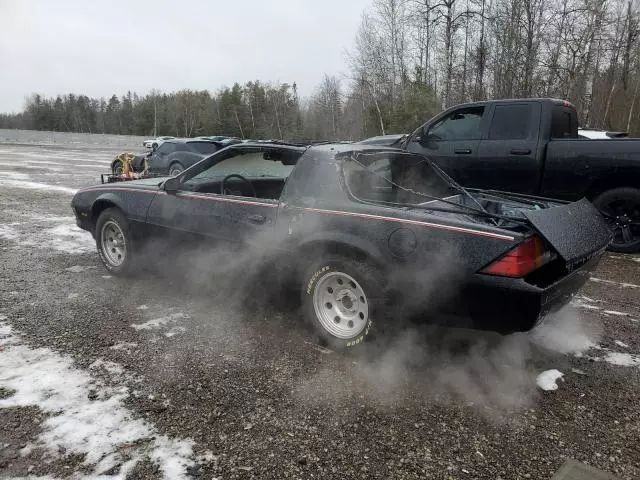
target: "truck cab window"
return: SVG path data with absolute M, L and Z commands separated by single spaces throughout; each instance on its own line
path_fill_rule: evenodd
M 569 108 L 562 106 L 554 106 L 552 109 L 551 118 L 550 139 L 577 138 L 577 118 L 573 118 L 576 112 Z
M 532 114 L 533 109 L 531 104 L 514 104 L 512 105 L 496 105 L 490 127 L 489 136 L 489 140 L 522 140 L 528 138 L 529 134 Z
M 484 112 L 484 107 L 470 107 L 457 110 L 451 113 L 429 128 L 426 136 L 431 140 L 452 141 L 478 139 L 481 137 L 481 124 Z

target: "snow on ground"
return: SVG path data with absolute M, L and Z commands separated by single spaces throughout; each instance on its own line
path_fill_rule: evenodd
M 589 280 L 596 283 L 602 283 L 606 284 L 613 285 L 623 288 L 640 288 L 640 285 L 622 282 L 618 282 L 594 277 L 591 277 Z
M 78 228 L 73 217 L 28 214 L 22 216 L 33 218 L 32 222 L 14 222 L 10 224 L 0 224 L 0 237 L 13 243 L 19 247 L 32 247 L 70 254 L 80 254 L 95 251 L 95 242 L 90 233 Z M 43 227 L 42 222 L 49 223 L 49 227 Z
M 564 376 L 563 373 L 556 369 L 552 369 L 543 372 L 539 374 L 536 380 L 536 383 L 538 387 L 545 391 L 552 391 L 557 390 L 558 386 L 556 382 Z
M 39 190 L 51 192 L 59 192 L 72 195 L 76 193 L 77 189 L 57 185 L 53 185 L 30 181 L 13 179 L 0 175 L 0 184 L 8 187 L 33 190 Z
M 42 423 L 43 430 L 37 440 L 37 446 L 46 449 L 52 457 L 58 456 L 61 446 L 69 452 L 85 455 L 83 464 L 91 473 L 87 474 L 78 472 L 68 478 L 98 479 L 103 478 L 102 473 L 117 465 L 121 465 L 118 473 L 107 478 L 124 479 L 140 459 L 147 457 L 159 465 L 166 479 L 187 478 L 186 467 L 192 465 L 193 448 L 194 442 L 190 439 L 171 439 L 158 433 L 153 426 L 141 419 L 134 418 L 123 402 L 129 394 L 127 387 L 115 388 L 102 387 L 90 373 L 74 368 L 72 359 L 45 348 L 32 348 L 24 343 L 5 321 L 6 317 L 0 315 L 0 386 L 17 391 L 13 396 L 0 400 L 0 408 L 30 406 L 34 405 L 51 415 Z M 124 370 L 119 364 L 99 360 L 93 363 L 91 369 L 103 368 L 109 373 L 121 376 Z
M 131 327 L 137 330 L 149 330 L 161 327 L 165 325 L 171 324 L 176 322 L 180 320 L 189 318 L 189 315 L 184 313 L 178 312 L 166 316 L 153 319 L 148 321 L 141 324 L 131 324 Z

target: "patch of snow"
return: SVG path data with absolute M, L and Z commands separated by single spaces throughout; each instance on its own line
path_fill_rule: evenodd
M 618 286 L 622 288 L 640 288 L 640 285 L 633 284 L 629 283 L 619 282 L 592 277 L 589 280 L 597 283 L 601 283 Z
M 563 377 L 563 373 L 556 369 L 552 369 L 543 372 L 539 374 L 536 380 L 536 383 L 538 387 L 545 391 L 553 391 L 557 390 L 558 386 L 556 382 Z
M 105 279 L 110 279 L 113 277 L 110 275 L 102 275 L 102 278 Z
M 93 238 L 90 233 L 81 229 L 74 224 L 63 224 L 43 231 L 42 235 L 49 238 L 49 246 L 58 251 L 71 254 L 78 254 L 90 252 L 95 249 L 95 243 Z
M 164 333 L 165 336 L 169 338 L 173 337 L 179 334 L 183 333 L 187 331 L 187 329 L 181 326 L 173 326 L 168 332 Z
M 77 189 L 56 185 L 45 184 L 41 183 L 23 180 L 7 179 L 0 177 L 0 184 L 8 187 L 35 190 L 39 190 L 51 192 L 59 192 L 72 195 L 76 193 Z
M 182 319 L 190 318 L 188 314 L 180 313 L 176 313 L 150 320 L 141 324 L 131 324 L 131 327 L 137 330 L 149 330 L 160 327 L 164 325 L 176 322 Z
M 8 179 L 19 180 L 27 180 L 30 178 L 29 175 L 23 173 L 11 171 L 0 171 L 0 177 L 7 177 Z
M 86 270 L 93 269 L 97 268 L 94 266 L 88 266 L 74 265 L 74 266 L 66 268 L 64 270 L 72 273 L 80 273 Z
M 573 368 L 570 370 L 574 373 L 581 375 L 586 375 L 586 373 L 579 369 Z
M 165 479 L 187 479 L 186 468 L 192 464 L 194 442 L 190 439 L 171 439 L 158 433 L 152 425 L 142 419 L 136 418 L 123 403 L 128 394 L 126 387 L 115 390 L 96 386 L 96 381 L 90 374 L 74 367 L 71 358 L 44 348 L 32 348 L 22 342 L 7 323 L 1 322 L 0 327 L 0 381 L 3 386 L 16 390 L 16 394 L 0 401 L 0 408 L 36 405 L 46 413 L 50 414 L 43 422 L 36 447 L 46 449 L 52 457 L 59 455 L 59 447 L 84 456 L 83 466 L 89 471 L 82 478 L 96 479 L 105 477 L 100 474 L 120 463 L 119 473 L 108 478 L 124 479 L 139 461 L 147 456 L 159 465 Z M 89 400 L 89 392 L 100 389 L 99 395 L 93 400 Z M 109 362 L 109 368 L 116 368 Z
M 143 305 L 138 306 L 137 309 L 138 310 L 147 310 L 149 307 L 148 306 L 143 304 Z
M 606 362 L 615 365 L 619 366 L 634 367 L 640 367 L 640 356 L 634 355 L 628 353 L 616 352 L 610 352 L 602 359 Z
M 629 316 L 629 314 L 627 313 L 611 310 L 605 310 L 603 313 L 605 314 L 619 316 Z
M 629 348 L 629 346 L 623 342 L 618 340 L 615 340 L 615 344 L 623 348 Z
M 132 342 L 120 342 L 111 346 L 110 349 L 120 351 L 126 351 L 127 353 L 131 353 L 134 349 L 138 347 L 138 343 Z
M 67 297 L 68 300 L 73 300 L 79 297 L 79 294 L 77 293 L 70 293 Z

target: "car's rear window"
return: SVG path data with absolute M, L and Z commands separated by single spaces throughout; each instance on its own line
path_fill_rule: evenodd
M 388 152 L 377 152 L 372 154 L 364 153 L 354 154 L 344 160 L 343 169 L 346 184 L 351 194 L 358 200 L 372 202 L 396 204 L 420 204 L 432 201 L 433 197 L 443 198 L 457 193 L 450 185 L 431 165 L 425 157 L 406 153 Z
M 210 142 L 189 142 L 189 146 L 193 149 L 199 153 L 203 154 L 208 155 L 215 153 L 220 148 L 217 144 Z

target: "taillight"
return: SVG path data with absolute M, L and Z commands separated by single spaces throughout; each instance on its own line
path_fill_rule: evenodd
M 522 277 L 530 273 L 555 258 L 555 254 L 546 248 L 543 240 L 539 237 L 534 235 L 530 237 L 521 244 L 516 247 L 482 270 L 481 273 L 516 278 Z

